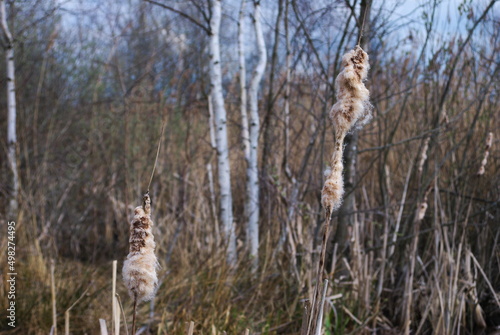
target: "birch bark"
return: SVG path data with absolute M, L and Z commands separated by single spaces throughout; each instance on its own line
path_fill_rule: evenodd
M 209 37 L 210 37 L 209 47 L 210 57 L 210 80 L 216 129 L 215 131 L 218 161 L 218 179 L 220 191 L 220 215 L 224 232 L 224 239 L 227 246 L 227 263 L 234 266 L 236 262 L 236 242 L 233 218 L 230 167 L 228 149 L 227 124 L 227 119 L 222 89 L 222 77 L 220 57 L 219 35 L 221 19 L 221 0 L 212 0 L 210 3 L 211 8 L 210 29 Z
M 245 159 L 248 165 L 250 155 L 249 132 L 248 118 L 247 111 L 247 97 L 246 74 L 245 54 L 244 45 L 244 35 L 245 31 L 244 20 L 245 15 L 244 15 L 246 0 L 242 0 L 239 14 L 238 29 L 238 50 L 239 56 L 240 88 L 240 107 L 242 123 L 242 140 L 243 148 Z
M 289 166 L 290 138 L 289 130 L 290 126 L 290 99 L 291 65 L 291 60 L 292 56 L 291 51 L 291 46 L 289 32 L 289 1 L 285 0 L 285 17 L 284 22 L 286 46 L 285 74 L 286 73 L 284 105 L 284 143 L 283 164 L 286 176 L 290 179 L 291 183 L 290 200 L 290 204 L 287 211 L 287 219 L 288 223 L 282 229 L 280 240 L 280 249 L 284 243 L 288 234 L 287 230 L 291 229 L 291 225 L 295 218 L 295 213 L 298 200 L 299 183 L 293 174 Z
M 250 139 L 250 150 L 249 163 L 247 169 L 247 232 L 247 245 L 249 248 L 250 256 L 253 257 L 253 266 L 255 270 L 258 265 L 259 229 L 258 225 L 259 215 L 259 200 L 258 141 L 260 126 L 258 107 L 258 90 L 266 66 L 267 58 L 265 43 L 260 20 L 260 1 L 254 1 L 254 25 L 259 59 L 251 80 L 249 93 L 250 103 L 250 125 L 249 129 Z
M 7 132 L 8 160 L 9 166 L 12 172 L 12 193 L 9 202 L 9 216 L 16 215 L 18 207 L 18 195 L 19 183 L 17 167 L 16 146 L 17 142 L 16 127 L 16 106 L 15 83 L 15 72 L 14 55 L 13 38 L 7 24 L 6 15 L 5 2 L 4 0 L 0 0 L 0 21 L 5 41 L 6 61 L 7 98 L 8 112 L 7 121 L 8 127 Z

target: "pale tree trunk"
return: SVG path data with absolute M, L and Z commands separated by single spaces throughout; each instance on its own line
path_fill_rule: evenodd
M 291 64 L 291 60 L 292 56 L 291 51 L 291 46 L 289 32 L 289 1 L 286 0 L 285 5 L 285 18 L 284 22 L 286 46 L 286 50 L 285 71 L 286 75 L 285 84 L 284 109 L 284 142 L 283 165 L 286 175 L 291 182 L 290 203 L 287 212 L 287 223 L 282 229 L 279 245 L 280 250 L 285 241 L 288 232 L 291 228 L 290 226 L 295 217 L 296 208 L 298 197 L 299 185 L 296 178 L 292 174 L 289 164 L 290 140 L 290 133 L 289 129 L 290 125 L 290 98 Z
M 212 167 L 212 157 L 207 165 L 206 164 L 208 178 L 209 182 L 209 186 L 211 202 L 211 207 L 212 213 L 214 220 L 214 232 L 215 236 L 216 246 L 220 246 L 221 235 L 220 237 L 219 222 L 218 217 L 217 217 L 215 189 L 214 187 Z M 210 92 L 208 96 L 209 123 L 210 139 L 210 145 L 214 153 L 217 149 L 216 141 L 215 130 L 214 116 L 212 98 L 212 92 Z
M 227 131 L 227 119 L 222 89 L 222 77 L 220 55 L 219 34 L 221 19 L 221 0 L 212 0 L 210 3 L 211 8 L 210 29 L 210 41 L 209 45 L 210 57 L 210 80 L 216 130 L 215 131 L 218 161 L 218 177 L 220 192 L 220 215 L 223 226 L 225 243 L 227 244 L 227 263 L 233 266 L 236 262 L 236 242 L 233 218 L 230 168 Z
M 242 0 L 239 14 L 238 29 L 238 50 L 239 56 L 240 88 L 240 107 L 242 123 L 242 141 L 245 158 L 248 164 L 250 156 L 249 131 L 247 108 L 246 66 L 245 63 L 244 36 L 245 31 L 244 22 L 244 17 L 245 5 L 247 0 Z
M 289 2 L 290 1 L 286 0 L 285 7 L 285 18 L 284 22 L 286 45 L 286 54 L 285 69 L 286 73 L 284 105 L 284 164 L 287 175 L 289 172 L 289 165 L 288 159 L 290 144 L 290 137 L 289 133 L 290 121 L 290 98 L 291 64 L 292 55 L 291 52 L 291 46 L 289 32 Z
M 17 167 L 16 146 L 17 141 L 16 130 L 16 107 L 15 84 L 15 75 L 13 39 L 8 27 L 6 17 L 5 0 L 0 0 L 0 20 L 5 41 L 6 61 L 6 66 L 7 74 L 6 78 L 7 84 L 7 98 L 8 112 L 7 121 L 8 125 L 7 134 L 8 156 L 8 161 L 12 174 L 12 192 L 9 203 L 8 213 L 9 217 L 16 215 L 18 207 L 18 194 L 19 184 Z
M 345 196 L 344 201 L 339 211 L 339 220 L 335 240 L 339 247 L 340 251 L 347 255 L 349 251 L 349 238 L 348 234 L 349 228 L 354 224 L 355 220 L 354 212 L 355 210 L 355 199 L 354 188 L 356 181 L 356 176 L 358 137 L 357 130 L 346 135 L 344 142 L 345 142 L 344 158 L 345 170 L 344 174 Z M 372 0 L 362 0 L 360 6 L 360 13 L 358 19 L 360 39 L 360 46 L 368 53 L 368 37 L 370 33 L 370 13 Z M 361 26 L 364 22 L 364 28 L 361 32 Z
M 259 197 L 258 142 L 260 126 L 258 108 L 258 91 L 261 80 L 266 67 L 267 57 L 264 38 L 260 20 L 260 1 L 254 1 L 254 23 L 259 59 L 251 80 L 249 93 L 250 103 L 250 150 L 249 163 L 247 169 L 247 228 L 246 226 L 247 244 L 251 257 L 253 257 L 253 262 L 254 270 L 258 265 L 259 229 L 258 225 L 259 215 Z
M 210 142 L 210 143 L 213 150 L 216 150 L 217 147 L 216 142 L 215 130 L 214 113 L 213 111 L 212 92 L 208 95 L 208 101 L 209 121 Z

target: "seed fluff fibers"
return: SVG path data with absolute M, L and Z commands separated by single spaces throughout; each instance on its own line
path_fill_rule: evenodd
M 344 147 L 343 145 L 344 139 L 348 132 L 355 127 L 360 128 L 370 120 L 372 107 L 369 101 L 369 92 L 363 83 L 367 76 L 369 68 L 369 58 L 366 52 L 358 45 L 352 50 L 345 54 L 342 59 L 342 64 L 343 68 L 337 77 L 335 82 L 337 102 L 335 103 L 330 112 L 330 119 L 334 125 L 335 133 L 335 144 L 326 179 L 322 192 L 322 205 L 328 215 L 339 208 L 342 202 L 344 191 L 343 176 L 343 163 L 342 159 Z
M 129 237 L 130 248 L 129 253 L 124 263 L 122 272 L 124 282 L 128 289 L 130 296 L 138 303 L 154 299 L 158 284 L 158 280 L 156 272 L 158 265 L 157 259 L 155 253 L 155 246 L 154 237 L 152 233 L 151 206 L 151 202 L 148 192 L 143 196 L 143 206 L 139 206 L 135 208 L 134 217 L 130 225 L 130 239 Z

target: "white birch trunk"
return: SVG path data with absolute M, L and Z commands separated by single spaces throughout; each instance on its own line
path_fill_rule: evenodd
M 209 45 L 210 55 L 210 79 L 216 130 L 215 130 L 218 161 L 218 174 L 220 193 L 220 215 L 223 226 L 225 242 L 227 245 L 227 263 L 233 266 L 236 262 L 236 243 L 233 219 L 231 184 L 230 167 L 228 151 L 227 124 L 227 119 L 222 89 L 222 78 L 220 58 L 219 34 L 221 18 L 221 0 L 213 0 L 210 2 L 212 15 L 210 21 L 210 41 Z
M 289 4 L 288 0 L 286 0 L 285 6 L 285 18 L 284 22 L 285 28 L 286 50 L 286 60 L 285 64 L 286 72 L 285 95 L 284 114 L 284 143 L 285 141 L 284 150 L 284 156 L 286 173 L 290 173 L 288 163 L 288 159 L 290 143 L 289 138 L 290 110 L 289 106 L 290 94 L 291 67 L 291 47 L 289 33 L 289 19 L 288 14 L 289 8 Z
M 244 44 L 244 32 L 245 34 L 244 19 L 245 15 L 244 15 L 246 0 L 242 0 L 239 14 L 238 29 L 238 44 L 239 62 L 240 84 L 240 106 L 242 125 L 242 141 L 245 158 L 248 164 L 250 156 L 249 130 L 247 110 L 247 98 L 246 75 L 245 55 Z
M 208 97 L 209 120 L 210 142 L 211 146 L 214 150 L 217 148 L 216 143 L 214 116 L 212 98 L 212 93 L 210 93 Z
M 254 1 L 254 24 L 259 58 L 258 63 L 251 79 L 249 95 L 250 99 L 250 150 L 249 163 L 247 169 L 247 215 L 248 219 L 247 224 L 247 245 L 249 248 L 250 256 L 254 258 L 254 271 L 258 265 L 259 229 L 258 225 L 259 215 L 259 197 L 258 142 L 260 126 L 258 108 L 258 89 L 266 66 L 267 58 L 265 43 L 260 20 L 260 1 Z
M 7 84 L 7 96 L 8 114 L 7 119 L 8 127 L 7 132 L 8 158 L 9 166 L 12 172 L 12 192 L 9 203 L 9 216 L 16 215 L 18 206 L 18 194 L 19 184 L 17 167 L 16 146 L 17 141 L 16 130 L 16 107 L 15 84 L 15 73 L 13 39 L 8 27 L 6 17 L 5 0 L 0 0 L 0 17 L 2 29 L 6 45 L 6 66 L 7 74 L 6 78 Z
M 278 246 L 278 251 L 281 251 L 284 244 L 289 233 L 288 231 L 295 216 L 295 211 L 297 204 L 299 185 L 296 179 L 292 174 L 288 161 L 290 142 L 289 137 L 290 111 L 290 107 L 289 99 L 290 101 L 291 60 L 291 47 L 289 35 L 289 1 L 285 0 L 285 17 L 284 22 L 286 46 L 286 55 L 285 68 L 286 78 L 285 82 L 284 111 L 284 143 L 283 164 L 286 176 L 291 180 L 290 203 L 287 212 L 287 217 L 288 223 L 282 227 L 282 229 Z M 290 241 L 290 246 L 294 242 Z

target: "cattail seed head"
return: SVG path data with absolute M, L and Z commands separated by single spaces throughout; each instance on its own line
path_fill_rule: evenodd
M 344 188 L 342 175 L 340 172 L 340 176 L 331 174 L 325 181 L 322 192 L 322 196 L 321 201 L 323 207 L 327 213 L 331 213 L 339 208 L 341 204 L 344 193 Z
M 340 207 L 344 193 L 344 184 L 342 175 L 343 169 L 343 162 L 342 158 L 343 152 L 343 140 L 345 136 L 344 134 L 338 134 L 341 136 L 336 136 L 334 153 L 331 160 L 329 169 L 325 170 L 326 178 L 322 191 L 322 195 L 321 199 L 322 205 L 328 215 Z
M 428 206 L 428 205 L 426 201 L 425 201 L 420 204 L 418 209 L 417 210 L 417 220 L 420 221 L 424 219 Z
M 429 145 L 430 137 L 428 137 L 424 140 L 424 144 L 422 150 L 420 159 L 418 163 L 418 173 L 421 174 L 423 170 L 423 167 L 428 157 L 427 154 L 428 149 Z
M 337 102 L 332 108 L 330 112 L 330 117 L 334 125 L 336 132 L 348 132 L 357 123 L 361 126 L 367 123 L 371 117 L 371 105 L 369 101 L 369 92 L 363 83 L 367 76 L 369 68 L 369 59 L 368 55 L 360 46 L 356 46 L 355 48 L 344 55 L 342 61 L 343 69 L 337 77 L 335 82 Z
M 486 145 L 484 155 L 479 169 L 477 173 L 478 176 L 480 176 L 484 174 L 485 172 L 485 167 L 487 163 L 489 155 L 489 151 L 492 145 L 493 141 L 493 134 L 494 133 L 490 132 L 487 137 L 486 141 Z
M 327 215 L 328 216 L 340 207 L 344 193 L 343 172 L 343 164 L 342 160 L 343 152 L 343 142 L 346 135 L 353 127 L 358 126 L 360 127 L 367 123 L 371 117 L 371 105 L 369 101 L 369 92 L 363 82 L 366 78 L 369 70 L 368 55 L 360 46 L 356 46 L 355 48 L 344 55 L 342 59 L 343 70 L 339 74 L 336 79 L 336 93 L 337 101 L 332 108 L 330 112 L 330 117 L 335 129 L 335 142 L 334 151 L 330 163 L 330 169 L 326 178 L 322 192 L 322 205 Z
M 158 285 L 158 280 L 156 272 L 158 265 L 157 259 L 155 253 L 155 246 L 154 237 L 152 233 L 151 206 L 150 196 L 146 194 L 143 199 L 143 206 L 136 207 L 134 213 L 134 217 L 130 225 L 130 236 L 129 240 L 130 246 L 129 253 L 124 263 L 122 274 L 126 286 L 132 299 L 137 299 L 137 303 L 153 299 Z

